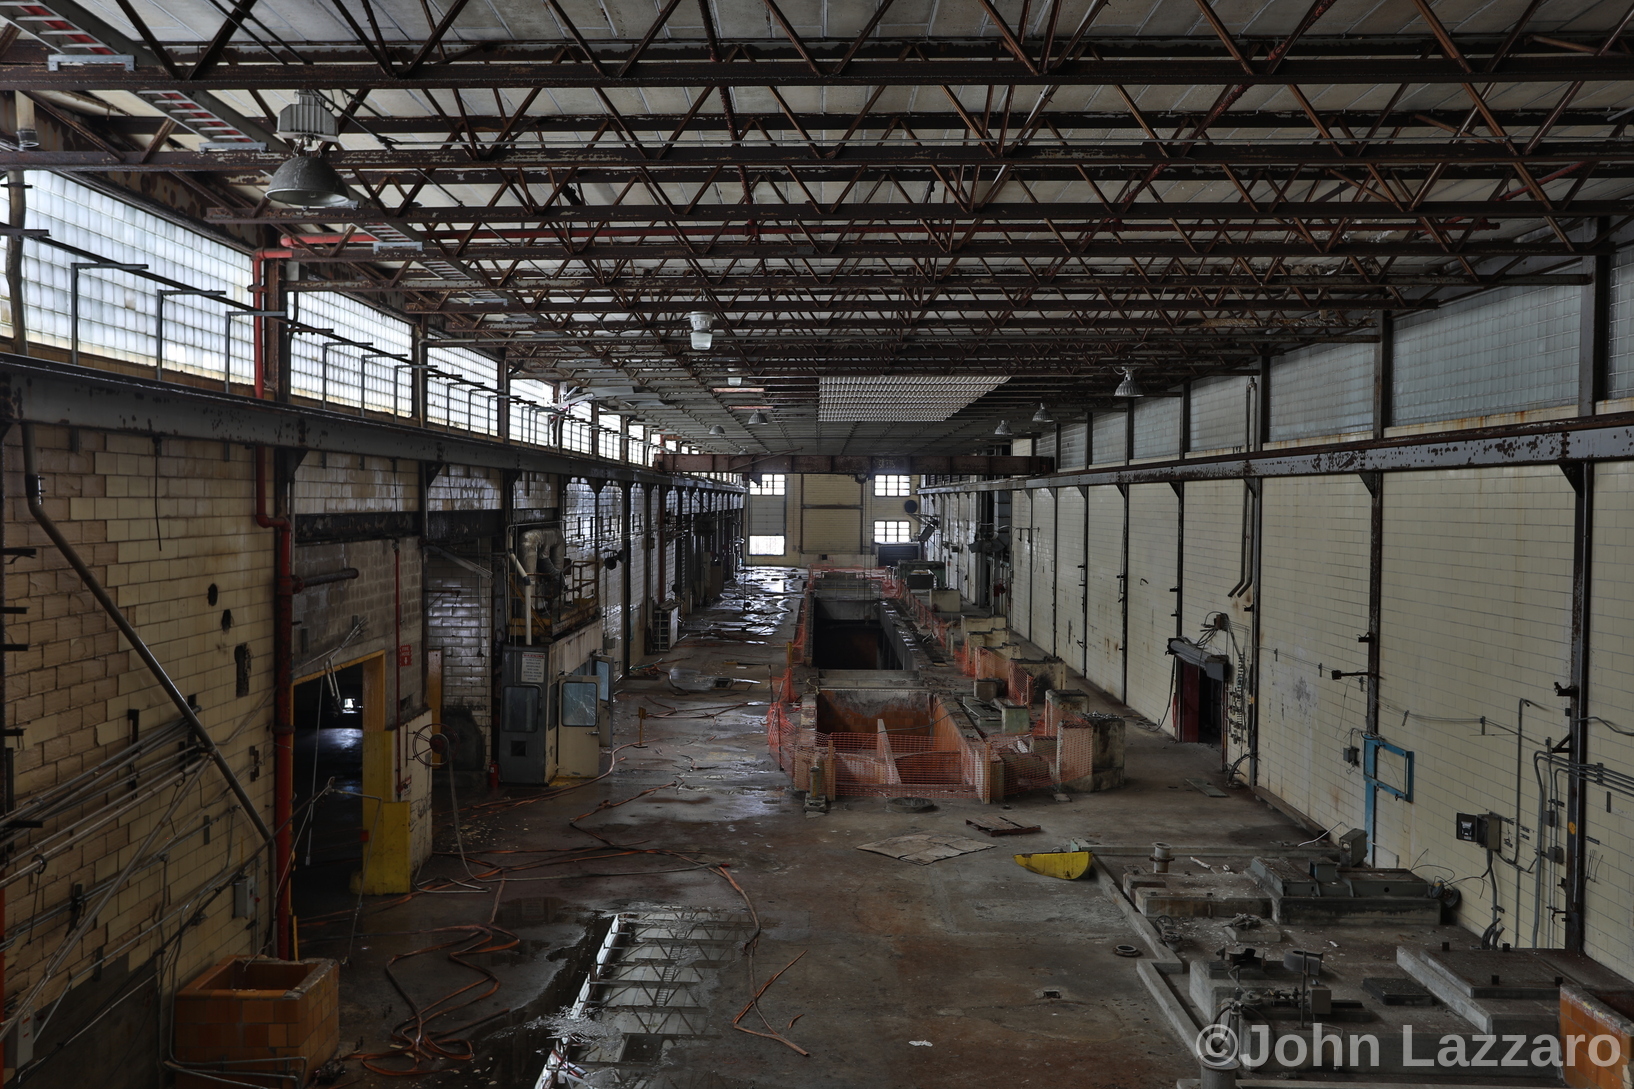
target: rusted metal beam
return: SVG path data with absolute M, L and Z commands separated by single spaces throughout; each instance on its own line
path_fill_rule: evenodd
M 735 293 L 725 307 L 728 313 L 773 311 L 794 322 L 809 314 L 876 312 L 970 312 L 974 318 L 1007 308 L 1024 311 L 1072 311 L 1101 314 L 1118 314 L 1156 309 L 1183 311 L 1220 311 L 1419 310 L 1438 307 L 1437 300 L 1400 300 L 1371 298 L 1314 298 L 1302 294 L 1280 298 L 1238 298 L 1160 297 L 1135 285 L 1127 285 L 1125 296 L 1108 302 L 1105 298 L 1066 299 L 1037 294 L 1021 304 L 1009 299 L 986 299 L 944 295 L 925 301 L 906 301 L 899 296 L 874 299 L 852 297 L 816 299 L 771 295 L 759 300 Z M 409 303 L 404 309 L 409 313 L 474 314 L 580 314 L 593 304 L 596 310 L 625 303 L 541 302 L 520 299 L 513 303 Z M 695 297 L 665 301 L 649 298 L 644 291 L 643 296 L 626 304 L 629 310 L 646 314 L 691 312 L 699 307 Z M 740 319 L 731 318 L 734 329 Z
M 583 46 L 585 61 L 564 57 L 557 63 L 484 59 L 479 62 L 427 64 L 413 76 L 388 75 L 372 64 L 316 62 L 304 65 L 240 64 L 227 73 L 220 66 L 188 84 L 203 90 L 282 90 L 369 86 L 382 90 L 440 88 L 478 89 L 532 87 L 581 88 L 831 86 L 926 85 L 1104 86 L 1371 85 L 1382 83 L 1462 85 L 1471 79 L 1465 67 L 1444 58 L 1410 55 L 1413 38 L 1387 47 L 1397 55 L 1365 57 L 1357 44 L 1340 56 L 1286 60 L 1273 72 L 1259 68 L 1247 73 L 1235 60 L 1200 57 L 1175 64 L 1173 57 L 1074 59 L 1038 74 L 1011 57 L 993 58 L 989 41 L 986 56 L 893 60 L 853 59 L 843 71 L 815 71 L 803 60 L 753 57 L 740 60 L 643 60 L 635 73 L 621 78 L 606 65 L 624 60 L 623 50 Z M 168 89 L 174 78 L 160 68 L 120 71 L 116 65 L 98 65 L 55 72 L 33 65 L 0 65 L 0 90 L 59 89 L 136 92 Z M 1512 55 L 1498 77 L 1505 84 L 1625 81 L 1634 76 L 1634 55 Z M 824 51 L 813 47 L 810 53 L 821 63 Z
M 708 167 L 785 171 L 816 167 L 859 169 L 1010 167 L 1026 170 L 1053 166 L 1140 169 L 1171 163 L 1194 166 L 1291 167 L 1326 170 L 1437 165 L 1555 167 L 1563 163 L 1623 163 L 1634 158 L 1634 141 L 1563 139 L 1547 142 L 1529 152 L 1494 142 L 1372 144 L 1355 150 L 1314 143 L 1209 142 L 1196 144 L 1180 154 L 1147 143 L 1011 144 L 999 150 L 986 145 L 944 146 L 892 142 L 846 149 L 843 164 L 815 161 L 804 143 L 707 145 L 676 144 L 658 161 L 649 149 L 601 144 L 567 147 L 520 144 L 495 147 L 487 161 L 508 167 L 571 169 L 641 168 L 656 177 Z M 33 150 L 0 154 L 0 168 L 34 168 L 60 170 L 185 170 L 217 173 L 275 169 L 284 160 L 278 154 L 249 151 L 167 151 L 140 165 L 137 154 L 113 165 L 104 157 L 66 150 Z M 470 154 L 459 148 L 411 148 L 336 149 L 327 158 L 337 170 L 372 172 L 469 167 Z M 54 90 L 46 85 L 21 90 Z
M 1046 457 L 979 455 L 949 456 L 925 455 L 872 455 L 766 454 L 752 455 L 662 453 L 655 455 L 654 468 L 663 471 L 686 473 L 874 474 L 879 473 L 912 474 L 963 474 L 1008 476 L 1047 472 L 1054 468 L 1054 459 Z
M 1588 462 L 1634 460 L 1634 412 L 1489 428 L 1453 430 L 1398 438 L 1318 445 L 1294 451 L 1276 450 L 1103 468 L 1007 481 L 940 485 L 923 490 L 934 492 L 984 491 L 1050 487 L 1127 485 L 1199 480 L 1260 479 L 1275 477 L 1334 475 Z
M 955 113 L 934 111 L 908 112 L 885 110 L 864 115 L 860 122 L 856 115 L 794 111 L 792 115 L 781 112 L 735 111 L 739 124 L 776 133 L 792 122 L 809 132 L 854 130 L 854 134 L 872 134 L 896 124 L 918 131 L 957 129 L 963 124 Z M 1353 110 L 1322 111 L 1323 118 L 1336 129 L 1365 130 L 1378 122 L 1383 129 L 1422 130 L 1438 135 L 1463 124 L 1468 110 L 1429 109 L 1425 110 L 1395 110 L 1380 117 L 1379 113 Z M 606 119 L 604 114 L 567 113 L 529 116 L 518 123 L 503 115 L 471 113 L 462 122 L 474 132 L 499 134 L 510 127 L 525 133 L 593 133 Z M 1041 116 L 1059 130 L 1082 129 L 1119 132 L 1141 128 L 1128 112 L 1050 110 Z M 1309 118 L 1301 112 L 1253 110 L 1232 114 L 1229 125 L 1235 130 L 1309 129 Z M 436 114 L 368 118 L 367 131 L 386 135 L 443 134 L 446 121 Z M 1551 127 L 1585 127 L 1610 133 L 1615 127 L 1603 109 L 1577 109 L 1564 111 Z M 1156 110 L 1142 113 L 1153 129 L 1190 130 L 1204 117 L 1201 112 Z M 1500 109 L 1496 114 L 1511 129 L 1533 128 L 1546 122 L 1554 112 L 1540 109 Z M 670 133 L 681 114 L 626 113 L 625 122 L 637 130 Z M 115 116 L 98 119 L 110 131 L 146 134 L 155 130 L 159 119 L 151 116 Z M 342 132 L 363 130 L 343 126 Z
M 1538 218 L 1549 214 L 1578 218 L 1634 215 L 1634 198 L 1618 200 L 1581 200 L 1551 208 L 1530 200 L 1455 200 L 1423 202 L 1409 209 L 1381 201 L 1299 201 L 1277 202 L 1153 200 L 1122 207 L 1113 204 L 1078 201 L 986 204 L 976 213 L 951 205 L 858 202 L 824 207 L 805 205 L 762 205 L 749 212 L 740 204 L 700 204 L 676 210 L 654 204 L 568 205 L 534 209 L 515 206 L 418 207 L 406 214 L 370 210 L 270 209 L 254 215 L 239 209 L 210 209 L 207 219 L 215 223 L 271 226 L 348 223 L 535 225 L 621 223 L 649 225 L 741 223 L 752 215 L 756 223 L 866 223 L 885 220 L 928 221 L 944 227 L 948 222 L 1005 224 L 1018 219 L 1042 231 L 1044 217 L 1058 228 L 1078 230 L 1077 221 L 1092 220 L 1102 229 L 1149 220 L 1156 224 L 1177 218 L 1269 222 L 1297 219 L 1365 222 L 1384 220 L 1401 221 L 1399 229 L 1420 230 L 1416 217 L 1501 220 Z
M 1336 291 L 1385 291 L 1392 288 L 1480 288 L 1510 286 L 1584 285 L 1591 280 L 1587 274 L 1567 273 L 1468 275 L 1393 272 L 1374 281 L 1342 275 L 1269 274 L 1263 279 L 1229 274 L 1168 273 L 1144 278 L 1129 275 L 1079 276 L 1064 274 L 1047 279 L 1021 272 L 1010 275 L 961 275 L 955 272 L 933 282 L 939 292 L 953 296 L 978 291 L 1156 291 L 1195 287 L 1234 290 L 1326 289 Z M 642 299 L 656 299 L 672 293 L 691 299 L 704 287 L 719 287 L 711 278 L 689 271 L 650 276 L 611 276 L 604 279 L 516 275 L 505 280 L 504 291 L 573 293 L 588 300 L 615 285 L 640 290 Z M 933 287 L 930 277 L 888 273 L 832 276 L 732 275 L 730 284 L 739 292 L 771 291 L 786 299 L 791 292 L 798 297 L 808 293 L 897 292 Z M 297 281 L 284 285 L 284 291 L 314 291 L 448 293 L 474 291 L 472 286 L 409 277 L 398 281 L 335 279 Z
M 0 420 L 86 427 L 101 430 L 310 450 L 318 450 L 571 475 L 585 478 L 656 483 L 670 479 L 661 473 L 630 464 L 367 418 L 322 408 L 261 400 L 0 353 Z M 731 492 L 739 488 L 713 481 L 688 482 L 688 486 Z
M 1612 251 L 1609 243 L 1568 245 L 1559 241 L 1479 240 L 1448 246 L 1431 242 L 1360 239 L 1323 246 L 1301 241 L 1246 240 L 1217 242 L 1204 253 L 1184 241 L 1100 239 L 1077 245 L 1059 242 L 971 243 L 959 248 L 958 254 L 968 260 L 1077 257 L 1088 259 L 1152 258 L 1179 260 L 1289 259 L 1412 258 L 1443 262 L 1462 256 L 1474 260 L 1509 257 L 1565 260 Z M 471 245 L 459 256 L 466 261 L 677 260 L 708 260 L 784 261 L 792 259 L 869 259 L 946 261 L 949 251 L 935 243 L 894 242 L 872 238 L 825 247 L 794 244 L 780 238 L 759 243 L 719 243 L 702 252 L 696 247 L 673 242 L 648 244 L 612 242 L 569 246 L 538 241 L 523 245 Z M 430 261 L 449 257 L 428 244 L 423 254 L 358 248 L 332 249 L 299 256 L 303 265 Z

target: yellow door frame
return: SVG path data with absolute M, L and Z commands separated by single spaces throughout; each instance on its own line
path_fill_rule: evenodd
M 362 816 L 365 839 L 361 871 L 353 879 L 353 887 L 367 894 L 407 893 L 412 888 L 410 802 L 398 800 L 397 732 L 386 728 L 386 652 L 380 651 L 333 665 L 294 680 L 296 685 L 323 678 L 328 673 L 363 666 L 363 729 Z

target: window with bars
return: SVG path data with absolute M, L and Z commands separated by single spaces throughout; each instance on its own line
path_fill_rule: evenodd
M 874 542 L 880 544 L 894 544 L 907 543 L 910 538 L 910 523 L 905 520 L 876 520 L 874 524 Z
M 748 491 L 748 495 L 782 496 L 786 494 L 786 476 L 782 474 L 765 474 L 757 481 L 750 479 Z
M 906 475 L 882 475 L 874 477 L 874 497 L 906 497 L 912 495 L 911 477 Z

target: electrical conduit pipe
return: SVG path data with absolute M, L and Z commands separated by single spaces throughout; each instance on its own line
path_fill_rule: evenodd
M 253 453 L 255 460 L 255 520 L 258 527 L 274 529 L 274 606 L 273 629 L 274 688 L 273 714 L 274 826 L 277 830 L 274 848 L 274 946 L 277 957 L 288 960 L 292 954 L 290 879 L 293 861 L 292 817 L 294 776 L 293 745 L 292 637 L 294 580 L 292 573 L 292 527 L 288 518 L 273 518 L 268 512 L 266 449 L 257 446 Z

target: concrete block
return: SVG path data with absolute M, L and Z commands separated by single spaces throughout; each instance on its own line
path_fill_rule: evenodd
M 1001 731 L 1006 734 L 1028 733 L 1031 729 L 1030 708 L 1007 699 L 997 699 L 995 704 L 999 712 Z

